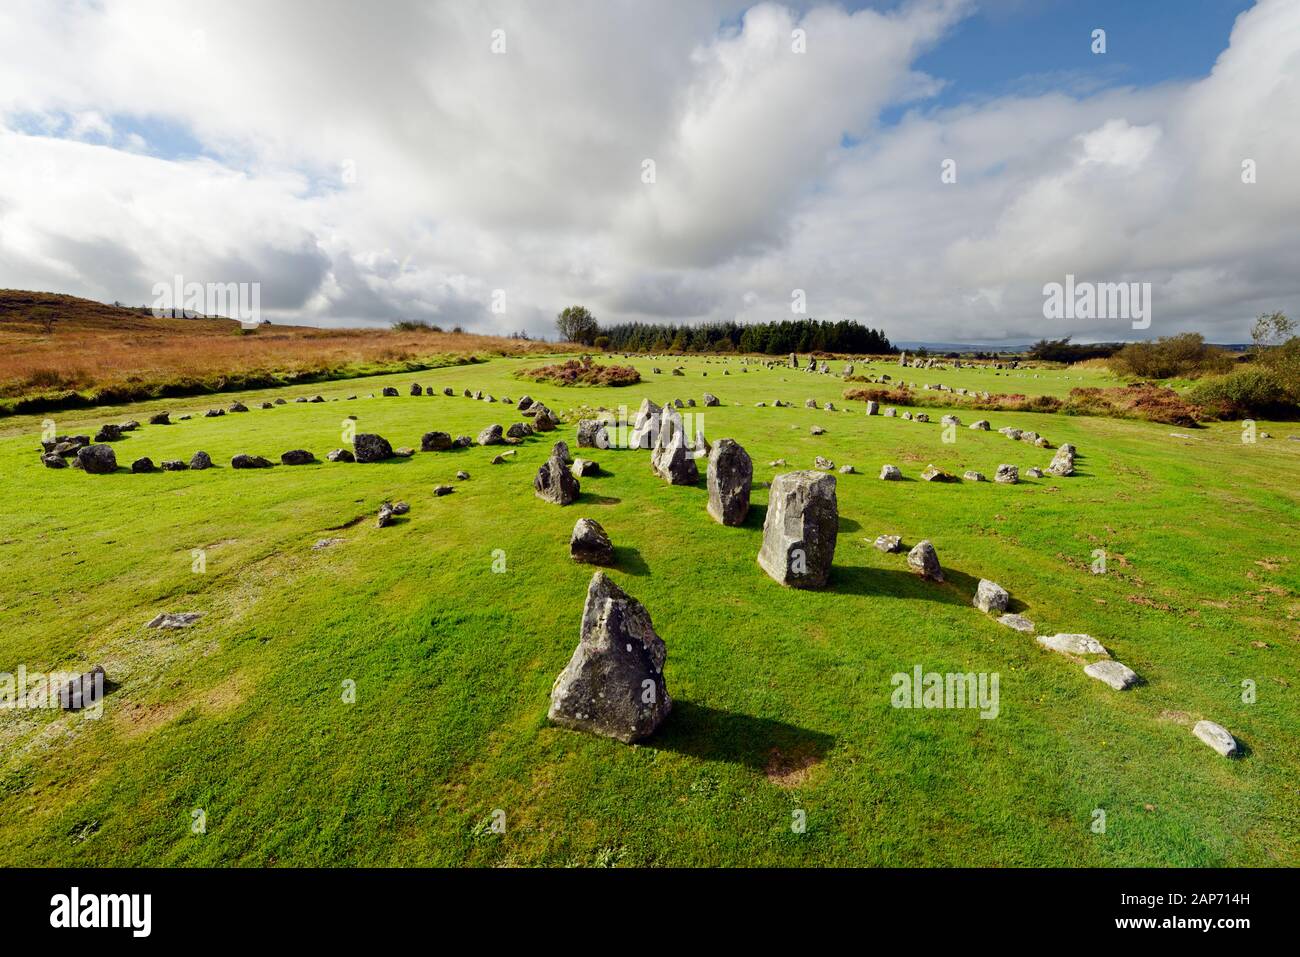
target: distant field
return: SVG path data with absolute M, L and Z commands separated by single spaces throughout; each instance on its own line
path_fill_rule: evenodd
M 855 375 L 890 375 L 893 380 L 917 384 L 918 387 L 928 384 L 1000 393 L 1065 397 L 1073 388 L 1094 387 L 1112 387 L 1122 385 L 1124 380 L 1101 368 L 1076 366 L 1064 369 L 1028 368 L 995 370 L 989 365 L 954 369 L 925 369 L 899 366 L 896 360 L 854 363 Z M 832 363 L 832 371 L 839 373 L 845 363 Z M 951 367 L 952 360 L 938 360 Z
M 918 482 L 928 462 L 954 472 L 1047 464 L 1052 453 L 964 427 L 945 445 L 937 425 L 864 415 L 840 377 L 742 367 L 739 359 L 632 360 L 646 381 L 620 389 L 524 384 L 510 374 L 529 360 L 498 358 L 477 365 L 241 394 L 254 412 L 142 428 L 115 444 L 120 465 L 209 452 L 219 467 L 205 472 L 98 476 L 43 469 L 36 453 L 43 415 L 0 419 L 0 670 L 105 667 L 116 687 L 99 722 L 53 711 L 0 711 L 0 863 L 130 865 L 1237 865 L 1300 865 L 1300 557 L 1300 445 L 1295 424 L 1259 423 L 1275 438 L 1244 446 L 1233 422 L 1187 432 L 1146 422 L 1018 413 L 978 415 L 1078 445 L 1080 474 L 1010 485 Z M 525 443 L 508 465 L 488 464 L 498 449 L 473 448 L 372 465 L 322 464 L 237 473 L 230 456 L 338 448 L 347 414 L 399 446 L 434 428 L 458 434 L 519 420 L 513 408 L 459 397 L 465 387 L 517 398 L 526 391 L 559 411 L 717 394 L 723 406 L 702 410 L 708 438 L 734 437 L 751 452 L 757 483 L 825 456 L 862 474 L 837 476 L 841 528 L 830 587 L 820 593 L 782 589 L 756 566 L 767 490 L 757 487 L 748 523 L 728 529 L 708 519 L 705 487 L 669 487 L 650 472 L 648 452 L 576 448 L 574 422 Z M 550 685 L 573 651 L 590 570 L 568 558 L 568 535 L 580 515 L 600 520 L 619 551 L 612 578 L 644 604 L 668 647 L 667 684 L 677 706 L 657 736 L 635 748 L 547 725 Z M 980 577 L 1000 582 L 1041 633 L 1089 632 L 1147 682 L 1118 693 L 969 605 Z M 1000 716 L 891 708 L 891 674 L 924 670 L 1001 674 Z M 1062 394 L 1105 373 L 902 370 L 883 363 L 870 370 L 968 388 Z M 531 479 L 556 437 L 598 461 L 607 474 L 583 480 L 580 501 L 564 509 L 534 499 Z M 58 433 L 91 432 L 99 423 L 228 405 L 225 395 L 53 414 Z M 927 585 L 870 543 L 884 532 L 934 542 L 949 582 Z M 1238 761 L 1221 759 L 1190 734 L 1201 717 L 1229 727 L 1247 751 Z M 160 611 L 204 611 L 196 627 L 164 634 L 142 627 Z M 388 529 L 374 526 L 383 499 L 409 501 L 411 514 Z M 898 464 L 908 481 L 879 482 L 882 464 Z M 803 408 L 806 397 L 848 408 L 840 413 Z M 1105 575 L 1090 571 L 1096 548 L 1108 553 Z M 436 396 L 408 397 L 410 382 L 438 389 Z M 806 812 L 807 833 L 791 831 L 792 812 Z M 253 403 L 282 396 L 291 402 L 263 412 Z M 495 810 L 505 811 L 506 834 L 489 829 Z M 344 681 L 356 682 L 356 703 L 343 703 Z M 292 403 L 317 392 L 334 403 Z
M 560 347 L 505 338 L 446 332 L 375 329 L 331 329 L 269 325 L 245 332 L 236 320 L 156 318 L 74 297 L 0 290 L 0 400 L 76 391 L 93 399 L 97 392 L 116 392 L 140 399 L 168 388 L 175 395 L 227 390 L 232 382 L 275 376 L 281 380 L 335 378 L 444 365 L 475 355 L 512 355 L 556 352 Z M 42 317 L 54 319 L 52 329 L 42 323 Z

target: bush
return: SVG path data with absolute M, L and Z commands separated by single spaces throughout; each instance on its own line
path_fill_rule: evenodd
M 1232 368 L 1233 360 L 1226 352 L 1205 343 L 1200 333 L 1183 333 L 1151 341 L 1130 343 L 1114 355 L 1112 364 L 1116 372 L 1122 375 L 1147 379 L 1160 379 L 1181 376 L 1193 377 L 1210 374 L 1224 374 Z
M 1273 371 L 1262 368 L 1244 368 L 1227 375 L 1212 378 L 1198 384 L 1189 394 L 1188 399 L 1212 417 L 1226 419 L 1259 416 L 1283 416 L 1293 414 L 1297 411 L 1296 403 L 1281 380 Z
M 631 366 L 604 366 L 594 363 L 590 357 L 585 356 L 581 359 L 572 359 L 560 364 L 517 370 L 515 376 L 538 382 L 547 382 L 562 386 L 579 385 L 627 386 L 641 382 L 639 372 Z
M 609 348 L 610 340 L 608 336 L 601 335 L 596 337 L 593 342 L 594 347 L 602 351 L 606 351 Z

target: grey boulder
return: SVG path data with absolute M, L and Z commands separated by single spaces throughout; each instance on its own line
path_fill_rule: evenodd
M 835 476 L 808 469 L 774 476 L 769 493 L 762 545 L 758 557 L 758 564 L 778 583 L 796 588 L 822 588 L 828 583 L 838 532 L 838 510 Z
M 730 526 L 741 526 L 747 517 L 752 483 L 753 468 L 751 458 L 741 445 L 730 438 L 724 438 L 717 441 L 709 455 L 706 473 L 708 493 L 707 511 L 719 523 Z

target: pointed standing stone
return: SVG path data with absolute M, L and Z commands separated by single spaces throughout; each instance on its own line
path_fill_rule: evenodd
M 787 473 L 776 476 L 771 483 L 762 545 L 757 562 L 776 581 L 784 585 L 801 588 L 821 588 L 827 584 L 833 559 L 838 531 L 838 510 L 835 476 L 811 470 Z
M 743 524 L 748 514 L 753 470 L 751 458 L 739 444 L 729 437 L 718 440 L 710 453 L 707 466 L 708 512 L 719 523 L 730 526 L 738 526 Z

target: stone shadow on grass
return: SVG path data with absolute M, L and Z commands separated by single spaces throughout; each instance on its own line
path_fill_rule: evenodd
M 928 581 L 909 568 L 888 569 L 854 566 L 833 565 L 828 590 L 843 594 L 910 599 L 922 599 L 974 608 L 972 603 L 980 578 L 947 567 L 943 567 L 944 583 Z
M 763 772 L 771 763 L 774 750 L 787 755 L 802 755 L 821 762 L 837 741 L 833 736 L 772 719 L 749 716 L 677 699 L 673 701 L 672 710 L 662 727 L 642 746 L 686 755 L 708 761 L 723 761 L 742 765 Z
M 578 503 L 589 505 L 613 505 L 620 504 L 622 500 L 621 498 L 606 496 L 580 490 L 577 500 Z
M 613 567 L 628 574 L 636 576 L 646 576 L 651 574 L 650 569 L 638 549 L 628 546 L 614 546 L 615 559 Z

